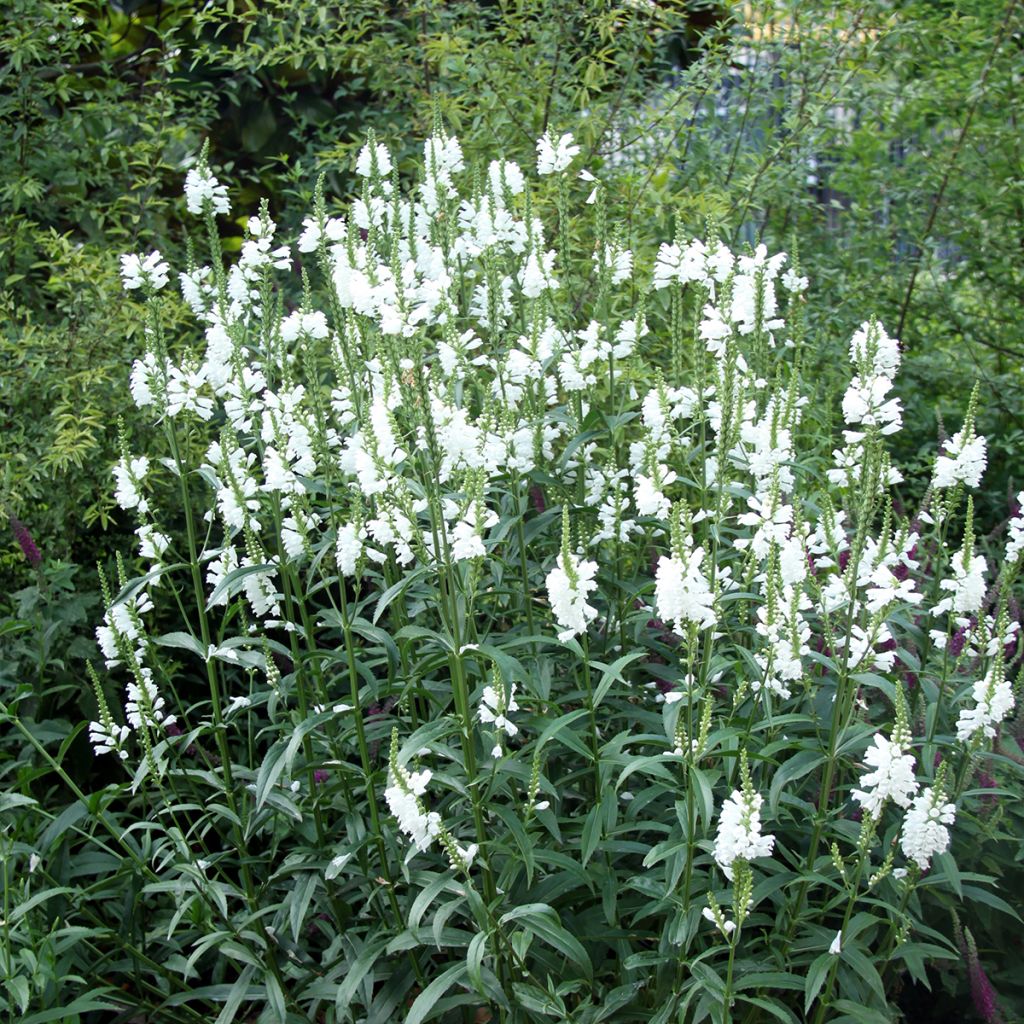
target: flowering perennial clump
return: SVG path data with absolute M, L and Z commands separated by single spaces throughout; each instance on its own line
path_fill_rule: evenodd
M 192 911 L 167 922 L 237 937 L 242 964 L 271 962 L 304 1014 L 335 998 L 338 1013 L 385 1020 L 411 999 L 419 1021 L 445 992 L 455 1005 L 534 1006 L 561 1019 L 598 1019 L 612 961 L 639 973 L 627 997 L 652 1019 L 759 998 L 736 981 L 782 955 L 801 984 L 798 1012 L 824 1015 L 839 989 L 881 1012 L 880 989 L 855 971 L 868 944 L 888 959 L 917 925 L 917 897 L 949 880 L 932 866 L 956 851 L 970 775 L 1013 710 L 1019 631 L 1010 610 L 1024 543 L 1024 517 L 1015 509 L 1001 554 L 985 548 L 969 492 L 981 482 L 987 450 L 971 402 L 961 430 L 940 446 L 928 494 L 910 510 L 889 495 L 903 478 L 886 445 L 901 428 L 900 344 L 873 318 L 852 332 L 840 440 L 825 437 L 806 371 L 813 354 L 804 313 L 814 272 L 782 253 L 682 235 L 646 252 L 616 216 L 614 193 L 571 134 L 545 133 L 528 168 L 495 154 L 480 162 L 438 123 L 414 175 L 374 136 L 356 154 L 350 204 L 334 204 L 319 186 L 295 240 L 284 237 L 265 205 L 246 221 L 237 259 L 220 250 L 216 223 L 232 206 L 205 153 L 185 179 L 186 208 L 203 221 L 211 248 L 175 271 L 195 332 L 180 340 L 165 320 L 171 271 L 158 253 L 123 257 L 124 286 L 146 303 L 143 339 L 127 388 L 153 430 L 123 440 L 113 475 L 115 503 L 136 524 L 137 557 L 103 582 L 105 606 L 95 634 L 109 677 L 94 676 L 93 750 L 130 771 L 130 789 L 160 801 L 178 785 L 207 788 L 168 828 Z M 280 954 L 253 925 L 267 887 L 292 909 L 258 927 L 297 944 L 312 903 L 317 957 Z M 216 828 L 192 825 L 203 806 L 219 809 Z M 217 844 L 197 869 L 189 844 Z

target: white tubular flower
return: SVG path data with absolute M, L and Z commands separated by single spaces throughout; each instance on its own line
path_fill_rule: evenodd
M 1024 490 L 1018 494 L 1016 501 L 1017 512 L 1008 523 L 1007 532 L 1007 541 L 1004 559 L 1008 565 L 1016 562 L 1024 550 Z
M 537 154 L 537 174 L 542 175 L 560 173 L 565 170 L 580 151 L 580 147 L 574 144 L 574 139 L 572 133 L 566 133 L 561 136 L 556 143 L 549 132 L 539 139 L 536 144 Z
M 276 570 L 268 569 L 245 576 L 243 582 L 243 589 L 252 611 L 257 618 L 273 617 L 280 618 L 280 608 L 279 601 L 284 597 L 276 588 Z M 252 559 L 247 557 L 242 562 L 243 567 L 255 564 Z
M 154 251 L 145 257 L 135 254 L 120 255 L 121 273 L 125 290 L 134 290 L 147 286 L 154 291 L 160 290 L 167 284 L 169 267 L 167 263 L 163 262 L 159 251 Z
M 350 522 L 339 527 L 336 542 L 336 553 L 338 568 L 342 576 L 349 577 L 355 575 L 359 561 L 363 554 L 366 528 Z
M 134 403 L 139 409 L 159 403 L 163 404 L 166 398 L 166 366 L 161 368 L 154 353 L 148 351 L 143 358 L 134 360 L 130 376 L 130 389 Z
M 183 411 L 192 412 L 204 420 L 212 419 L 214 408 L 213 400 L 204 392 L 207 382 L 205 369 L 201 367 L 197 369 L 186 366 L 180 368 L 169 365 L 166 394 L 166 411 L 168 416 L 174 417 Z
M 427 812 L 420 798 L 425 792 L 432 775 L 430 770 L 410 773 L 397 763 L 396 752 L 397 740 L 393 738 L 391 763 L 390 782 L 384 793 L 390 812 L 395 818 L 401 831 L 409 837 L 420 852 L 426 852 L 441 831 L 441 818 L 436 812 Z
M 905 856 L 915 861 L 922 870 L 928 869 L 932 856 L 947 851 L 950 841 L 950 834 L 947 826 L 954 823 L 956 809 L 954 804 L 944 802 L 945 796 L 941 789 L 929 787 L 918 796 L 905 816 L 901 838 L 901 847 Z
M 973 707 L 961 710 L 957 723 L 957 737 L 959 741 L 967 743 L 980 734 L 990 739 L 995 737 L 996 727 L 1014 707 L 1015 702 L 1010 682 L 1006 677 L 1001 663 L 997 661 L 983 679 L 973 683 L 972 696 L 975 703 Z
M 126 695 L 125 714 L 128 724 L 137 731 L 145 726 L 152 727 L 162 724 L 166 726 L 174 724 L 176 718 L 165 714 L 165 699 L 160 695 L 152 678 L 152 670 L 147 667 L 139 667 L 137 676 L 126 684 Z
M 672 243 L 662 243 L 657 254 L 653 275 L 653 288 L 661 289 L 674 283 L 683 284 L 696 281 L 706 285 L 712 279 L 708 273 L 707 260 L 708 256 L 705 244 L 699 240 L 691 240 L 685 247 Z M 732 254 L 725 250 L 730 260 Z
M 519 710 L 519 706 L 515 698 L 516 684 L 512 682 L 507 699 L 500 679 L 496 679 L 494 686 L 485 686 L 477 714 L 481 722 L 494 725 L 496 729 L 510 737 L 515 736 L 520 729 L 508 717 L 511 712 Z M 492 748 L 492 755 L 497 758 L 502 756 L 503 750 L 500 741 Z
M 972 488 L 978 487 L 987 463 L 987 443 L 985 437 L 973 435 L 973 431 L 962 430 L 944 442 L 944 451 L 937 459 L 932 485 L 937 488 L 948 488 L 960 483 Z
M 842 932 L 840 929 L 836 934 L 831 943 L 828 951 L 830 955 L 838 956 L 841 952 L 842 946 Z
M 361 149 L 358 156 L 356 166 L 356 173 L 362 177 L 367 178 L 371 176 L 373 163 L 375 158 L 378 174 L 385 179 L 392 171 L 392 164 L 389 151 L 384 144 L 376 143 L 371 149 L 371 145 L 368 141 Z
M 159 561 L 170 544 L 170 538 L 166 535 L 161 533 L 151 524 L 145 524 L 136 531 L 140 543 L 139 554 L 141 558 Z
M 488 179 L 496 200 L 502 204 L 504 200 L 504 194 L 506 190 L 512 195 L 518 195 L 524 191 L 525 183 L 523 172 L 515 162 L 502 160 L 491 160 L 488 171 Z
M 118 726 L 111 720 L 106 722 L 89 722 L 89 739 L 96 755 L 114 752 L 123 760 L 127 759 L 127 751 L 123 749 L 123 744 L 132 732 L 127 726 Z
M 856 366 L 863 360 L 869 360 L 875 373 L 891 379 L 897 371 L 900 363 L 899 341 L 889 337 L 880 323 L 864 322 L 851 338 L 850 347 L 851 360 Z
M 803 293 L 809 286 L 809 279 L 805 276 L 801 276 L 792 268 L 788 268 L 782 275 L 780 279 L 782 284 L 787 291 L 795 295 Z
M 112 470 L 116 480 L 115 499 L 119 507 L 125 510 L 137 508 L 142 515 L 149 511 L 148 501 L 139 493 L 149 469 L 149 460 L 145 455 L 130 459 L 122 458 Z
M 714 595 L 702 570 L 704 551 L 699 547 L 671 557 L 662 556 L 659 560 L 656 572 L 656 604 L 659 616 L 665 621 L 671 623 L 676 634 L 685 636 L 691 623 L 703 630 L 715 626 Z
M 895 602 L 900 601 L 915 605 L 922 601 L 924 596 L 914 590 L 914 582 L 910 578 L 900 581 L 889 566 L 882 564 L 873 571 L 871 577 L 871 584 L 867 591 L 867 607 L 870 612 L 875 613 L 887 608 Z
M 214 214 L 229 214 L 230 208 L 226 186 L 220 184 L 207 167 L 191 168 L 187 175 L 184 189 L 189 213 L 201 215 L 208 203 Z
M 524 296 L 530 298 L 538 298 L 545 289 L 558 289 L 559 283 L 552 275 L 555 256 L 555 252 L 552 250 L 541 254 L 535 251 L 531 252 L 523 269 L 520 276 L 520 282 Z
M 862 789 L 853 790 L 852 795 L 870 815 L 877 818 L 886 800 L 891 799 L 903 808 L 907 808 L 918 788 L 914 770 L 915 760 L 913 755 L 905 752 L 905 745 L 910 739 L 903 735 L 903 731 L 898 724 L 889 740 L 880 734 L 876 734 L 864 757 L 865 762 L 875 770 L 863 775 L 859 781 Z
M 986 588 L 985 575 L 987 571 L 987 563 L 982 555 L 969 554 L 962 549 L 953 557 L 952 564 L 953 578 L 940 580 L 940 588 L 949 592 L 949 596 L 936 604 L 932 613 L 937 615 L 949 610 L 961 614 L 969 614 L 979 611 L 983 604 Z
M 611 283 L 617 284 L 628 279 L 632 273 L 633 267 L 633 255 L 631 250 L 617 246 L 605 244 L 604 248 L 603 259 L 600 253 L 595 253 L 593 258 L 598 267 L 606 267 L 610 271 Z
M 565 641 L 586 631 L 588 625 L 597 615 L 597 610 L 587 603 L 587 595 L 598 588 L 594 578 L 598 567 L 596 562 L 569 555 L 568 560 L 560 553 L 557 562 L 557 566 L 549 572 L 546 581 L 549 599 L 555 619 L 563 629 L 558 635 L 559 640 Z
M 717 828 L 713 854 L 716 861 L 728 879 L 733 879 L 733 866 L 736 861 L 749 861 L 758 857 L 771 856 L 774 846 L 775 836 L 761 834 L 762 825 L 760 814 L 763 798 L 753 790 L 746 768 L 745 756 L 742 763 L 743 787 L 739 790 L 735 790 L 723 805 Z

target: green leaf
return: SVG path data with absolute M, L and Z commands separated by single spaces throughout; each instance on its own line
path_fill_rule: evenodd
M 587 816 L 582 835 L 581 856 L 581 863 L 585 867 L 603 836 L 603 806 L 599 804 L 591 808 Z
M 479 931 L 474 937 L 469 946 L 466 960 L 467 972 L 474 989 L 483 996 L 487 996 L 483 980 L 482 973 L 483 959 L 487 952 L 487 934 Z
M 777 814 L 779 800 L 784 787 L 789 783 L 804 777 L 826 760 L 826 756 L 818 751 L 810 750 L 803 750 L 796 754 L 775 771 L 770 787 L 769 804 L 772 816 Z
M 54 887 L 36 893 L 26 900 L 19 902 L 13 909 L 10 915 L 9 923 L 14 924 L 36 907 L 56 896 L 66 895 L 74 893 L 75 889 L 67 887 Z
M 338 989 L 335 1000 L 336 1011 L 339 1016 L 347 1016 L 346 1012 L 353 1001 L 358 987 L 388 946 L 391 936 L 386 934 L 373 940 L 364 947 L 349 968 L 343 981 Z
M 189 650 L 205 661 L 206 657 L 206 651 L 199 640 L 190 634 L 183 632 L 171 632 L 156 638 L 155 643 L 160 646 Z
M 830 1004 L 830 1010 L 840 1011 L 842 1016 L 834 1018 L 837 1023 L 843 1021 L 853 1021 L 859 1024 L 891 1024 L 891 1018 L 885 1014 L 879 1011 L 846 999 L 839 999 Z
M 404 575 L 401 579 L 386 590 L 378 600 L 371 622 L 376 625 L 381 616 L 393 600 L 414 583 L 425 576 L 428 571 L 427 567 L 421 567 Z
M 38 1012 L 26 1017 L 21 1017 L 18 1024 L 50 1024 L 50 1022 L 65 1022 L 73 1018 L 73 1016 L 95 1011 L 115 1011 L 119 1009 L 118 1005 L 102 998 L 103 994 L 115 991 L 107 987 L 101 987 L 75 999 L 70 1003 L 57 1008 Z
M 320 882 L 320 875 L 315 872 L 311 872 L 303 879 L 297 879 L 295 886 L 289 900 L 289 914 L 290 924 L 293 941 L 298 944 L 301 927 L 308 911 L 309 904 Z
M 964 884 L 962 888 L 963 898 L 972 902 L 982 903 L 1000 911 L 1012 917 L 1019 922 L 1022 920 L 1016 910 L 1008 903 L 1000 897 L 986 890 L 974 885 Z
M 287 1021 L 288 1017 L 286 1005 L 285 995 L 278 979 L 269 971 L 266 975 L 266 984 L 267 1006 L 265 1014 L 269 1022 L 280 1022 Z
M 242 970 L 236 982 L 232 985 L 222 1010 L 214 1024 L 232 1024 L 242 1002 L 248 998 L 252 998 L 250 981 L 256 969 L 250 965 L 246 965 Z
M 38 806 L 38 801 L 30 797 L 17 793 L 10 792 L 0 793 L 0 811 L 6 811 L 18 807 Z
M 208 611 L 215 607 L 223 595 L 229 600 L 241 590 L 241 585 L 247 577 L 255 574 L 273 572 L 277 568 L 272 564 L 262 563 L 252 565 L 242 566 L 230 571 L 217 585 L 207 600 L 206 609 Z
M 467 973 L 467 965 L 463 961 L 451 966 L 428 985 L 415 1000 L 405 1020 L 405 1024 L 418 1024 L 429 1019 L 444 1008 L 437 1005 L 439 1000 L 450 987 Z
M 789 1008 L 782 1004 L 762 998 L 749 996 L 740 994 L 737 998 L 737 1002 L 742 1002 L 757 1007 L 773 1017 L 787 1024 L 801 1024 Z
M 42 854 L 49 851 L 55 841 L 79 820 L 89 814 L 89 809 L 82 801 L 78 800 L 65 808 L 46 828 L 39 840 L 39 849 Z
M 835 956 L 827 952 L 818 956 L 812 963 L 807 973 L 804 989 L 805 996 L 804 1001 L 804 1009 L 805 1017 L 808 1013 L 822 987 L 835 960 Z
M 638 650 L 622 656 L 609 666 L 597 661 L 591 661 L 591 666 L 603 671 L 602 677 L 594 693 L 593 705 L 595 710 L 606 695 L 611 686 L 617 681 L 625 681 L 621 671 L 632 662 L 647 656 L 647 652 L 643 650 Z

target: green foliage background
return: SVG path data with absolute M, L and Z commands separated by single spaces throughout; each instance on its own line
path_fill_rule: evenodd
M 439 115 L 458 136 L 469 159 L 498 151 L 527 165 L 543 129 L 573 130 L 593 164 L 618 175 L 622 239 L 642 249 L 653 238 L 702 232 L 710 220 L 729 238 L 793 249 L 814 285 L 807 316 L 815 336 L 834 340 L 816 354 L 821 401 L 836 399 L 845 383 L 832 369 L 866 303 L 904 344 L 905 432 L 898 455 L 908 471 L 908 494 L 919 492 L 945 420 L 957 425 L 973 380 L 982 382 L 979 430 L 990 438 L 990 466 L 978 504 L 980 520 L 998 522 L 1021 483 L 1009 468 L 1024 436 L 1021 365 L 1024 225 L 1024 20 L 1020 4 L 978 0 L 759 4 L 608 0 L 418 0 L 411 2 L 276 0 L 245 2 L 2 0 L 0 10 L 0 315 L 0 510 L 27 523 L 44 554 L 45 568 L 35 574 L 12 539 L 0 552 L 0 689 L 3 699 L 30 680 L 38 689 L 30 727 L 55 753 L 91 704 L 82 676 L 98 601 L 91 566 L 124 543 L 110 495 L 118 416 L 132 423 L 125 382 L 141 326 L 118 277 L 117 254 L 156 247 L 182 265 L 182 174 L 204 142 L 242 217 L 265 195 L 285 234 L 307 208 L 317 176 L 338 198 L 351 194 L 353 156 L 370 126 L 402 160 Z M 971 922 L 999 991 L 1022 1007 L 1021 938 L 995 910 Z M 50 809 L 69 802 L 35 754 L 4 736 L 0 748 L 2 786 L 31 788 Z M 42 1003 L 59 1007 L 64 981 L 78 969 L 74 951 L 55 942 L 38 953 Z M 1005 862 L 983 866 L 1020 888 L 1020 822 L 1011 810 L 993 815 L 992 832 L 1006 829 Z M 90 754 L 80 736 L 61 753 L 81 778 L 92 770 Z M 3 842 L 29 841 L 28 823 L 3 824 Z M 941 982 L 963 998 L 966 979 L 949 971 Z

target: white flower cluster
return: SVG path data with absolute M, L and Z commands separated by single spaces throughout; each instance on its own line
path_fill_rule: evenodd
M 570 555 L 568 559 L 560 553 L 556 565 L 547 576 L 547 590 L 553 613 L 562 630 L 559 634 L 559 639 L 564 641 L 586 631 L 588 624 L 597 616 L 597 609 L 587 603 L 587 596 L 597 588 L 595 577 L 598 567 L 596 562 Z
M 660 557 L 656 572 L 656 604 L 659 615 L 667 622 L 671 623 L 675 632 L 682 636 L 687 635 L 687 624 L 691 623 L 701 630 L 713 627 L 716 621 L 714 609 L 714 595 L 703 572 L 704 552 L 701 547 L 693 549 L 684 549 L 678 554 Z
M 520 710 L 516 697 L 517 685 L 513 682 L 506 697 L 504 687 L 499 683 L 493 686 L 489 685 L 484 687 L 478 712 L 478 716 L 481 722 L 494 725 L 495 729 L 511 737 L 518 734 L 519 728 L 509 717 L 510 713 Z M 499 741 L 492 749 L 492 757 L 501 757 L 503 753 L 502 745 Z
M 190 169 L 187 174 L 184 189 L 189 213 L 196 215 L 203 214 L 208 209 L 218 215 L 227 215 L 230 211 L 230 205 L 227 195 L 227 187 L 219 182 L 212 174 L 207 166 L 203 163 L 197 167 Z
M 732 880 L 734 866 L 737 861 L 749 861 L 759 857 L 770 856 L 774 848 L 775 836 L 763 834 L 760 813 L 763 802 L 762 796 L 753 790 L 747 777 L 742 788 L 733 792 L 723 805 L 719 819 L 713 851 L 714 858 L 728 879 Z
M 947 826 L 954 824 L 956 808 L 952 803 L 947 803 L 941 790 L 929 786 L 917 796 L 905 817 L 900 841 L 903 854 L 916 862 L 920 869 L 927 870 L 932 857 L 947 850 L 951 839 Z
M 996 734 L 996 726 L 1005 719 L 1016 703 L 1010 682 L 1006 677 L 1000 660 L 996 660 L 985 677 L 974 683 L 972 689 L 973 706 L 960 711 L 957 722 L 957 739 L 962 742 L 968 742 L 980 735 L 993 739 Z
M 410 773 L 397 764 L 392 770 L 390 782 L 384 793 L 390 812 L 397 820 L 400 830 L 410 838 L 420 852 L 428 850 L 441 829 L 440 816 L 435 812 L 426 812 L 421 799 L 432 776 L 432 772 L 428 770 Z
M 122 281 L 127 290 L 137 290 L 145 286 L 157 292 L 167 284 L 169 265 L 163 261 L 159 251 L 155 251 L 144 257 L 136 254 L 125 254 L 120 257 Z
M 981 436 L 974 435 L 972 430 L 965 428 L 944 443 L 942 452 L 937 459 L 932 485 L 937 488 L 949 488 L 961 482 L 971 488 L 978 487 L 987 462 L 986 439 Z
M 880 734 L 875 734 L 872 744 L 864 755 L 865 762 L 875 770 L 864 774 L 859 781 L 862 788 L 852 790 L 852 795 L 872 817 L 878 817 L 885 802 L 890 799 L 903 808 L 907 808 L 918 788 L 918 783 L 915 776 L 915 757 L 906 751 L 907 737 L 898 728 L 889 739 Z

